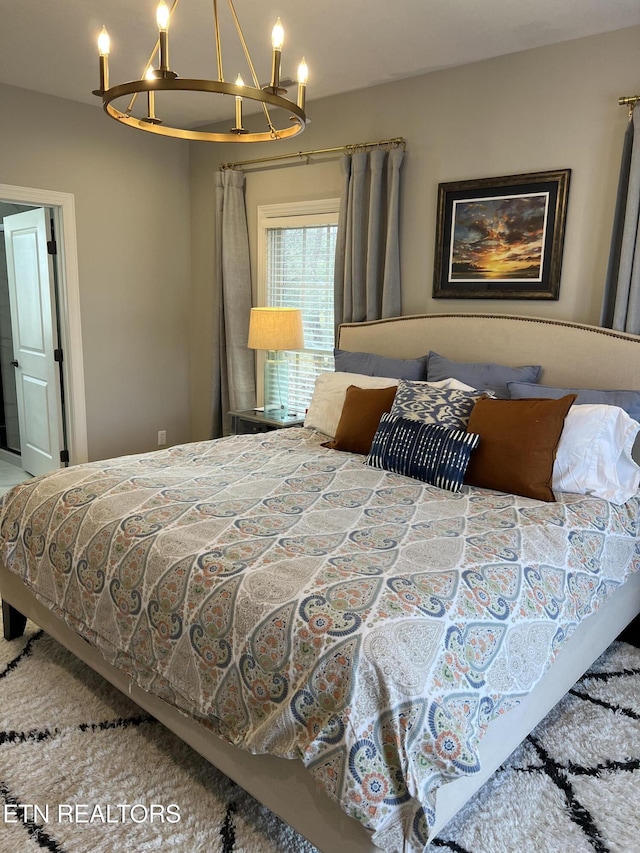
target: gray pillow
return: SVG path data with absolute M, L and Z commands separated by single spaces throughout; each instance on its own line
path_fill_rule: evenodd
M 629 390 L 568 389 L 514 381 L 506 383 L 512 399 L 532 398 L 559 398 L 568 394 L 577 394 L 575 405 L 584 404 L 599 404 L 617 406 L 624 410 L 633 420 L 640 421 L 640 391 Z
M 352 352 L 335 348 L 334 352 L 336 372 L 343 372 L 356 373 L 365 375 L 401 379 L 425 380 L 428 356 L 409 360 L 392 358 L 365 352 Z
M 462 362 L 451 360 L 434 352 L 430 352 L 428 358 L 427 381 L 432 382 L 453 378 L 465 383 L 478 390 L 492 390 L 498 399 L 509 399 L 509 392 L 507 386 L 507 382 L 522 382 L 533 383 L 537 382 L 542 368 L 538 365 L 515 367 L 488 362 Z

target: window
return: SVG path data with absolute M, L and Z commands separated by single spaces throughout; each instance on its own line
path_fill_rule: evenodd
M 259 206 L 258 211 L 259 239 L 258 304 L 271 307 L 298 307 L 302 309 L 305 346 L 303 350 L 286 353 L 289 369 L 289 403 L 291 412 L 304 413 L 309 404 L 316 378 L 320 372 L 334 369 L 334 263 L 339 203 L 339 199 L 281 205 Z M 262 370 L 258 369 L 258 395 L 260 399 L 262 390 Z M 259 352 L 259 369 L 265 354 Z

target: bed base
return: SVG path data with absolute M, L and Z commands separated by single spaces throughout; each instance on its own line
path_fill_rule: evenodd
M 7 602 L 3 600 L 2 603 L 3 629 L 4 640 L 11 641 L 17 639 L 23 635 L 26 626 L 27 618 Z
M 99 652 L 58 619 L 32 595 L 19 578 L 0 564 L 0 592 L 3 602 L 3 616 L 8 612 L 13 631 L 27 617 L 184 741 L 207 760 L 281 818 L 324 853 L 380 853 L 363 827 L 348 816 L 318 788 L 301 763 L 268 755 L 255 755 L 236 748 L 214 735 L 200 723 L 140 688 L 102 658 Z M 599 656 L 640 612 L 640 575 L 639 571 L 601 607 L 600 611 L 582 622 L 560 652 L 554 664 L 527 698 L 516 708 L 490 725 L 480 746 L 481 772 L 444 786 L 438 793 L 435 833 L 440 832 L 446 825 Z

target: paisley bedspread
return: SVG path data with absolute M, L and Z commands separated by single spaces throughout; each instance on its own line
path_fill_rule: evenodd
M 439 785 L 479 769 L 477 746 L 488 721 L 510 709 L 537 682 L 570 632 L 640 565 L 637 497 L 623 506 L 568 494 L 552 504 L 468 487 L 457 495 L 367 466 L 361 457 L 322 448 L 322 435 L 296 427 L 262 435 L 240 436 L 64 469 L 15 487 L 2 501 L 0 555 L 6 567 L 20 575 L 36 596 L 141 686 L 205 722 L 226 739 L 245 749 L 301 759 L 322 788 L 372 831 L 374 841 L 385 850 L 422 851 L 428 840 Z

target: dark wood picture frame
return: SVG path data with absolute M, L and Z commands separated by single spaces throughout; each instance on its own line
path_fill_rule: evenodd
M 541 299 L 558 300 L 570 175 L 571 169 L 443 183 L 439 183 L 433 290 L 434 298 Z

